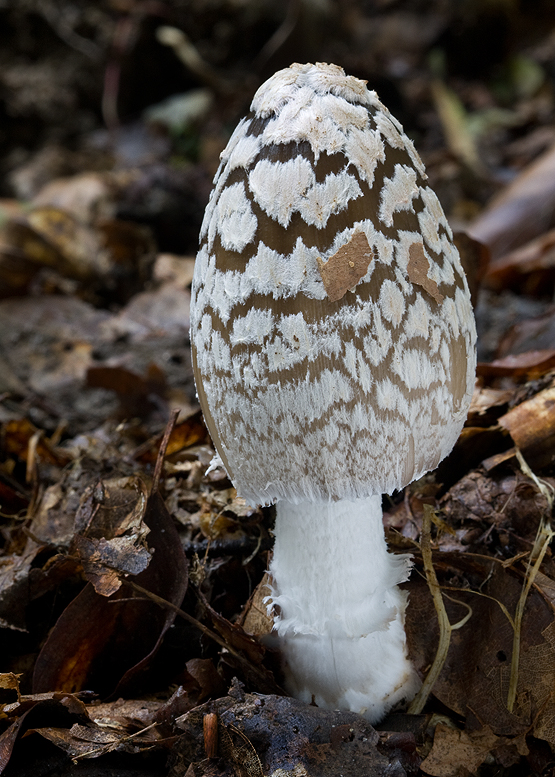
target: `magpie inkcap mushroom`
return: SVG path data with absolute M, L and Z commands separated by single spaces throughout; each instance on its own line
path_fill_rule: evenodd
M 448 223 L 411 140 L 366 84 L 333 64 L 295 64 L 271 77 L 256 93 L 249 114 L 240 122 L 223 153 L 203 222 L 192 290 L 191 339 L 196 385 L 205 420 L 222 461 L 239 494 L 252 504 L 276 504 L 275 550 L 270 568 L 277 614 L 275 628 L 283 654 L 288 689 L 299 698 L 326 707 L 351 709 L 374 721 L 418 690 L 419 681 L 407 656 L 404 623 L 406 596 L 397 586 L 410 575 L 410 556 L 388 554 L 382 526 L 381 495 L 400 489 L 433 468 L 451 451 L 465 421 L 474 385 L 476 332 L 468 288 Z

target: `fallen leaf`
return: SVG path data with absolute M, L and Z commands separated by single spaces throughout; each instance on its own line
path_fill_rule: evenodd
M 447 725 L 439 723 L 436 727 L 431 751 L 421 764 L 422 771 L 433 777 L 465 777 L 469 774 L 476 774 L 480 766 L 485 762 L 492 750 L 506 743 L 506 739 L 497 736 L 486 726 L 479 731 L 469 733 Z
M 270 596 L 271 590 L 269 586 L 270 580 L 269 574 L 266 571 L 261 581 L 258 585 L 245 606 L 238 622 L 246 632 L 259 638 L 268 634 L 273 630 L 273 618 L 268 615 L 266 599 Z
M 175 618 L 174 612 L 162 609 L 150 600 L 139 597 L 124 586 L 109 598 L 98 595 L 90 584 L 68 605 L 54 626 L 35 663 L 33 686 L 35 693 L 55 688 L 70 691 L 91 688 L 104 697 L 116 689 L 129 688 L 136 677 L 144 671 L 158 648 L 163 636 Z M 150 531 L 148 542 L 153 552 L 152 561 L 146 569 L 134 578 L 137 583 L 177 606 L 181 603 L 187 586 L 186 560 L 174 525 L 159 494 L 155 493 L 149 497 L 144 520 Z
M 553 287 L 555 279 L 555 230 L 550 230 L 521 247 L 500 257 L 490 264 L 484 276 L 484 284 L 495 290 L 512 289 L 528 296 L 543 295 L 549 286 Z

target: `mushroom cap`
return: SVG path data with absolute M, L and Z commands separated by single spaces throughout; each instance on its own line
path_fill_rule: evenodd
M 192 290 L 191 339 L 197 392 L 211 436 L 237 492 L 251 503 L 322 501 L 360 498 L 401 488 L 435 466 L 450 452 L 464 424 L 474 384 L 476 331 L 468 287 L 445 215 L 434 192 L 427 185 L 423 163 L 399 124 L 364 83 L 333 64 L 295 65 L 276 73 L 256 92 L 249 114 L 240 122 L 223 153 L 203 222 Z

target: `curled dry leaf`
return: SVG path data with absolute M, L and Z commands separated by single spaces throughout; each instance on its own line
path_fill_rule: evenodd
M 145 570 L 151 559 L 151 553 L 144 547 L 137 547 L 136 538 L 132 536 L 118 537 L 108 540 L 103 538 L 98 540 L 80 536 L 75 536 L 73 547 L 81 559 L 85 578 L 93 584 L 96 593 L 108 597 L 117 591 L 121 586 L 124 578 L 130 575 L 136 576 Z
M 3 705 L 3 716 L 16 719 L 0 734 L 0 774 L 6 768 L 11 758 L 16 741 L 33 724 L 37 724 L 43 714 L 54 714 L 73 721 L 77 720 L 82 722 L 88 719 L 86 707 L 82 700 L 78 695 L 54 692 L 50 693 L 19 696 L 18 701 L 10 705 Z
M 4 428 L 3 448 L 6 453 L 15 455 L 23 461 L 27 461 L 32 445 L 34 453 L 38 460 L 60 467 L 65 466 L 70 460 L 70 456 L 63 450 L 51 444 L 42 431 L 38 429 L 29 421 L 25 417 L 17 420 L 8 421 Z
M 259 638 L 268 634 L 272 631 L 274 619 L 271 614 L 269 616 L 266 600 L 271 594 L 269 573 L 265 572 L 263 577 L 245 606 L 240 618 L 239 623 L 247 633 L 251 634 Z
M 171 433 L 166 453 L 167 457 L 170 457 L 178 452 L 197 444 L 208 440 L 208 434 L 204 424 L 201 411 L 198 410 L 176 425 Z M 161 434 L 146 443 L 136 450 L 134 455 L 135 459 L 143 463 L 153 463 L 156 459 L 157 454 L 162 438 Z
M 513 398 L 514 392 L 512 389 L 501 389 L 477 386 L 475 390 L 469 410 L 469 420 L 477 416 L 481 416 L 493 408 L 500 407 L 508 404 L 509 400 Z
M 139 542 L 148 534 L 148 528 L 144 522 L 148 496 L 145 484 L 139 477 L 122 477 L 97 481 L 86 488 L 82 496 L 75 517 L 74 529 L 79 534 L 98 539 L 110 539 L 128 534 L 134 535 Z
M 195 658 L 187 661 L 186 666 L 187 673 L 193 678 L 198 687 L 199 691 L 197 699 L 197 703 L 209 697 L 217 698 L 225 693 L 225 686 L 212 661 L 208 659 Z

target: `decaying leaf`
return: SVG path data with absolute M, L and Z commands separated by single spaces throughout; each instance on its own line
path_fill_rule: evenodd
M 15 690 L 19 699 L 20 696 L 20 682 L 21 674 L 16 674 L 12 672 L 5 673 L 0 673 L 0 688 L 6 690 Z
M 500 257 L 488 267 L 484 280 L 487 285 L 494 289 L 516 289 L 528 295 L 543 294 L 546 286 L 552 285 L 555 278 L 555 230 L 551 230 L 523 246 Z
M 514 381 L 534 380 L 553 371 L 555 367 L 555 349 L 544 349 L 536 351 L 532 351 L 516 354 L 511 354 L 487 363 L 477 363 L 477 374 L 481 377 L 490 378 L 510 376 Z
M 269 574 L 266 572 L 247 603 L 240 618 L 239 622 L 246 632 L 260 638 L 270 633 L 273 628 L 273 618 L 269 615 L 266 600 L 271 594 Z
M 99 595 L 90 584 L 66 608 L 52 630 L 36 661 L 34 676 L 34 691 L 39 692 L 51 689 L 78 690 L 85 687 L 94 689 L 105 696 L 119 686 L 130 686 L 134 678 L 143 672 L 159 646 L 162 637 L 176 617 L 172 611 L 165 611 L 151 601 L 137 596 L 123 586 L 109 598 Z M 152 560 L 146 569 L 134 577 L 139 584 L 177 605 L 182 601 L 187 585 L 187 565 L 174 525 L 159 494 L 155 493 L 148 498 L 144 521 L 150 531 L 148 542 L 153 552 Z M 105 666 L 100 657 L 109 657 Z
M 476 773 L 479 767 L 489 758 L 492 751 L 505 745 L 509 742 L 506 738 L 496 736 L 487 725 L 478 731 L 468 732 L 462 731 L 454 727 L 439 723 L 435 729 L 433 746 L 431 751 L 421 764 L 421 768 L 424 773 L 436 777 L 466 777 L 466 775 Z M 528 751 L 524 737 L 510 740 L 518 749 L 518 755 L 526 755 Z
M 145 570 L 151 559 L 151 555 L 146 547 L 137 547 L 136 537 L 118 537 L 108 540 L 103 538 L 99 540 L 76 536 L 72 547 L 77 551 L 82 561 L 85 578 L 92 583 L 96 592 L 103 596 L 110 596 L 122 586 L 122 579 L 128 575 L 137 575 Z
M 49 442 L 41 431 L 36 428 L 26 419 L 10 421 L 5 425 L 5 435 L 4 448 L 7 453 L 15 454 L 24 461 L 28 460 L 30 453 L 31 446 L 33 446 L 33 453 L 38 459 L 57 466 L 62 467 L 68 463 L 70 458 L 65 451 L 58 449 Z
M 540 594 L 531 592 L 527 600 L 521 632 L 521 655 L 516 708 L 512 714 L 507 709 L 511 655 L 513 647 L 513 630 L 510 618 L 514 615 L 522 587 L 523 577 L 510 572 L 498 561 L 474 555 L 445 553 L 434 557 L 434 566 L 450 581 L 443 586 L 443 592 L 472 606 L 472 617 L 465 626 L 453 634 L 445 667 L 432 692 L 445 706 L 466 719 L 466 732 L 479 731 L 486 725 L 495 736 L 519 737 L 543 720 L 546 702 L 553 684 L 552 676 L 555 657 L 552 635 L 553 627 L 553 609 Z M 430 622 L 427 612 L 429 595 L 420 583 L 412 587 L 407 626 L 412 653 L 418 665 L 428 665 L 431 657 L 422 652 L 425 637 L 414 630 L 417 623 Z M 465 609 L 446 599 L 450 619 L 455 620 L 465 614 Z M 552 713 L 549 709 L 542 733 L 548 732 Z M 427 630 L 426 645 L 432 635 Z M 462 590 L 471 586 L 474 593 Z

